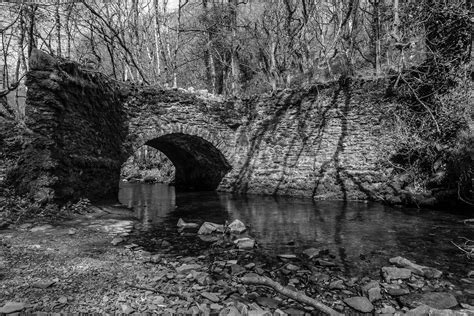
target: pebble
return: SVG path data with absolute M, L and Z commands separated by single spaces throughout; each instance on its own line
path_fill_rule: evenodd
M 48 230 L 53 228 L 53 226 L 48 224 L 45 225 L 37 226 L 30 229 L 30 232 L 38 232 Z
M 251 269 L 255 267 L 256 266 L 255 263 L 250 263 L 244 266 L 246 269 Z
M 203 292 L 202 291 L 201 296 L 215 303 L 219 302 L 220 300 L 218 296 L 214 293 L 207 292 Z
M 331 282 L 329 286 L 330 291 L 331 290 L 333 289 L 337 289 L 341 290 L 345 289 L 345 287 L 343 283 L 344 283 L 343 280 L 337 280 L 332 282 Z
M 112 239 L 111 244 L 115 246 L 119 244 L 124 241 L 124 239 L 119 237 L 115 237 L 117 238 L 113 238 L 113 241 Z
M 179 267 L 176 268 L 177 273 L 181 274 L 185 274 L 191 271 L 192 270 L 197 270 L 202 268 L 202 266 L 198 264 L 184 264 Z

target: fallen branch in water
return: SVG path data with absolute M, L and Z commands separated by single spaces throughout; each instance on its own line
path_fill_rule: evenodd
M 262 285 L 270 287 L 281 294 L 301 303 L 309 305 L 329 315 L 343 315 L 336 311 L 316 300 L 305 295 L 305 294 L 291 290 L 274 281 L 267 277 L 251 274 L 253 275 L 247 275 L 239 279 L 241 283 L 246 284 L 258 285 Z
M 470 259 L 474 258 L 474 241 L 468 239 L 464 237 L 461 237 L 461 238 L 466 240 L 464 244 L 464 248 L 461 246 L 452 241 L 451 242 L 453 245 L 466 254 L 469 260 Z
M 150 291 L 164 295 L 171 296 L 175 296 L 185 300 L 189 299 L 188 298 L 188 297 L 182 294 L 174 292 L 165 291 L 157 289 L 152 287 L 142 286 L 136 285 L 130 282 L 125 281 L 124 284 L 131 287 L 142 290 L 149 291 Z

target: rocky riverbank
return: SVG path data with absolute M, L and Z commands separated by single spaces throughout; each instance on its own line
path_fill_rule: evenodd
M 301 298 L 303 294 L 338 313 L 348 314 L 365 313 L 418 315 L 423 314 L 474 315 L 474 272 L 461 281 L 462 288 L 450 281 L 450 272 L 417 265 L 403 258 L 394 257 L 372 277 L 362 276 L 348 277 L 328 250 L 312 248 L 298 254 L 267 254 L 257 247 L 241 246 L 235 240 L 241 238 L 241 234 L 221 232 L 219 226 L 214 230 L 211 226 L 182 225 L 148 236 L 125 208 L 93 208 L 93 213 L 74 217 L 58 223 L 27 223 L 1 231 L 0 276 L 0 312 L 66 312 L 191 314 L 248 315 L 287 314 L 294 315 L 315 314 L 320 310 Z M 274 288 L 257 284 L 259 280 L 270 280 L 282 286 Z M 288 293 L 297 293 L 291 299 Z

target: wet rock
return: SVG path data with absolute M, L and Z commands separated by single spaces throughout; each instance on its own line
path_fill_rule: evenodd
M 442 276 L 442 272 L 434 268 L 427 267 L 425 266 L 419 265 L 405 258 L 398 256 L 400 257 L 396 257 L 389 259 L 389 262 L 396 265 L 400 267 L 409 269 L 414 273 L 418 275 L 423 276 L 430 279 L 435 278 L 439 278 Z
M 241 273 L 246 271 L 246 269 L 241 266 L 237 264 L 232 264 L 231 267 L 231 274 L 234 275 Z
M 381 291 L 380 287 L 374 287 L 368 290 L 368 298 L 370 302 L 374 302 L 382 299 Z
M 275 309 L 279 306 L 279 302 L 272 298 L 263 296 L 264 297 L 258 297 L 256 300 L 257 304 L 261 305 L 262 306 L 270 308 Z
M 464 309 L 466 309 L 474 312 L 474 306 L 464 303 L 460 303 L 461 307 Z
M 444 292 L 430 292 L 428 293 L 414 293 L 400 297 L 399 300 L 402 305 L 411 308 L 415 308 L 421 305 L 427 305 L 436 309 L 447 309 L 452 308 L 458 305 L 456 298 L 452 294 Z
M 304 254 L 310 259 L 311 259 L 319 255 L 320 250 L 316 248 L 310 248 L 303 251 L 303 255 Z
M 220 311 L 219 316 L 241 316 L 241 314 L 237 308 L 233 306 L 230 306 L 225 308 Z
M 171 243 L 169 241 L 165 240 L 164 239 L 161 243 L 161 247 L 164 248 L 166 248 L 171 246 Z
M 6 302 L 4 306 L 1 308 L 0 309 L 0 314 L 9 314 L 17 312 L 21 312 L 26 306 L 24 303 L 20 302 Z
M 380 287 L 380 283 L 377 281 L 373 281 L 373 280 L 369 282 L 361 287 L 362 293 L 366 295 L 367 295 L 369 290 L 376 287 Z
M 190 223 L 186 222 L 182 219 L 180 218 L 177 223 L 177 227 L 180 228 L 197 228 L 199 225 L 196 223 Z
M 321 259 L 319 259 L 318 261 L 317 259 L 317 264 L 325 267 L 333 267 L 337 265 L 333 262 Z
M 117 238 L 114 238 L 111 242 L 112 245 L 116 246 L 124 241 L 124 239 L 119 237 L 115 237 Z
M 37 226 L 30 229 L 30 232 L 36 232 L 45 231 L 53 228 L 53 226 L 48 224 L 45 225 Z
M 338 280 L 331 282 L 329 286 L 330 291 L 331 290 L 336 289 L 342 290 L 345 289 L 345 288 L 343 280 Z
M 198 236 L 202 241 L 207 242 L 215 242 L 220 240 L 221 238 L 217 236 L 207 235 L 200 235 Z
M 396 297 L 409 294 L 411 292 L 407 289 L 406 289 L 398 287 L 385 287 L 386 290 L 389 295 Z
M 240 239 L 236 239 L 234 242 L 240 250 L 241 249 L 250 249 L 254 248 L 255 244 L 255 240 L 248 238 L 238 238 Z
M 202 291 L 201 296 L 215 303 L 219 302 L 220 300 L 218 296 L 214 293 L 207 292 L 203 292 Z
M 298 309 L 292 308 L 287 308 L 289 309 L 284 309 L 284 311 L 287 315 L 304 316 L 306 314 L 305 311 L 303 311 Z
M 237 219 L 236 218 L 233 222 L 228 225 L 228 227 L 231 233 L 238 233 L 238 234 L 242 233 L 247 229 L 244 223 Z
M 176 268 L 177 273 L 181 274 L 185 274 L 190 272 L 192 270 L 197 270 L 202 268 L 202 266 L 198 264 L 184 264 L 179 267 Z
M 410 278 L 411 274 L 411 270 L 406 268 L 388 267 L 383 267 L 382 269 L 382 273 L 384 277 L 387 282 L 390 282 L 391 280 L 406 279 Z
M 206 235 L 211 234 L 215 232 L 224 232 L 224 225 L 221 225 L 209 222 L 204 222 L 201 226 L 198 232 L 199 235 Z
M 42 280 L 44 281 L 39 281 L 32 284 L 32 287 L 43 289 L 44 289 L 48 288 L 56 283 L 56 280 Z
M 286 265 L 286 269 L 288 269 L 290 271 L 296 271 L 300 269 L 299 267 L 293 264 L 290 263 Z
M 356 310 L 360 312 L 367 313 L 371 312 L 374 308 L 374 307 L 370 301 L 365 297 L 350 297 L 352 298 L 348 298 L 344 299 L 344 301 L 347 305 Z
M 127 315 L 132 314 L 135 310 L 128 305 L 124 304 L 121 305 L 122 313 L 123 313 Z
M 426 305 L 421 305 L 409 311 L 404 315 L 407 316 L 418 316 L 422 315 L 437 316 L 469 316 L 473 314 L 469 311 L 458 311 L 446 309 L 440 310 L 441 309 L 436 309 Z
M 288 259 L 292 260 L 293 259 L 297 259 L 297 256 L 293 254 L 280 254 L 277 256 L 281 259 Z
M 385 306 L 379 310 L 378 313 L 381 314 L 394 314 L 396 311 L 396 309 L 391 306 Z
M 250 263 L 244 266 L 246 269 L 251 269 L 255 267 L 256 266 L 255 263 Z
M 268 311 L 260 310 L 249 310 L 247 315 L 250 316 L 272 316 L 272 313 Z

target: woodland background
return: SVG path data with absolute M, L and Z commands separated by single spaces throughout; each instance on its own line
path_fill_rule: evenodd
M 78 61 L 90 70 L 100 72 L 116 80 L 173 88 L 182 87 L 192 90 L 206 90 L 210 93 L 227 97 L 245 97 L 287 88 L 303 88 L 318 82 L 332 81 L 342 77 L 384 78 L 388 81 L 387 96 L 395 99 L 398 106 L 392 110 L 398 133 L 397 152 L 389 163 L 410 175 L 415 187 L 425 188 L 432 181 L 446 181 L 446 173 L 455 174 L 450 186 L 463 186 L 464 197 L 472 193 L 473 130 L 472 47 L 473 14 L 471 0 L 177 0 L 53 1 L 43 3 L 21 2 L 0 2 L 0 119 L 23 125 L 25 96 L 24 79 L 31 50 L 35 47 L 60 58 Z M 6 132 L 1 132 L 0 142 L 7 142 Z

